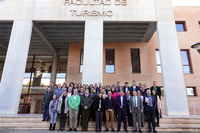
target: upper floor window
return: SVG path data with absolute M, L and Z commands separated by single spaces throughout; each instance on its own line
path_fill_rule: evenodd
M 176 21 L 176 30 L 179 31 L 187 31 L 186 26 L 184 21 Z
M 156 55 L 157 69 L 157 73 L 162 73 L 161 68 L 161 63 L 159 50 L 156 50 Z
M 189 51 L 187 50 L 181 50 L 181 54 L 183 67 L 184 73 L 193 73 L 192 70 L 191 63 L 190 62 Z
M 187 96 L 197 96 L 196 88 L 194 87 L 186 87 L 187 91 Z
M 80 71 L 78 72 L 82 73 L 83 65 L 83 61 L 84 53 L 83 49 L 81 49 L 80 60 Z
M 106 52 L 106 73 L 115 73 L 115 68 L 114 55 L 114 49 L 107 49 Z
M 141 73 L 140 64 L 140 60 L 139 49 L 131 49 L 131 61 L 132 73 Z

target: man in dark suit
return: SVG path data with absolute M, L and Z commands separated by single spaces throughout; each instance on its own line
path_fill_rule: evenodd
M 133 126 L 133 132 L 137 132 L 136 122 L 136 118 L 137 116 L 138 124 L 139 132 L 142 132 L 141 127 L 141 113 L 143 113 L 143 104 L 142 100 L 140 96 L 137 96 L 137 92 L 135 91 L 133 91 L 133 97 L 130 98 L 129 106 L 129 110 L 131 114 L 132 112 Z
M 127 133 L 127 127 L 126 118 L 127 104 L 128 102 L 126 96 L 123 95 L 124 91 L 123 93 L 123 90 L 120 90 L 120 94 L 121 95 L 117 96 L 116 101 L 117 106 L 118 118 L 118 130 L 117 131 L 119 132 L 121 128 L 121 119 L 123 119 L 124 124 L 124 128 Z
M 130 91 L 130 95 L 132 96 L 133 95 L 132 92 L 132 87 L 131 89 L 128 85 L 128 82 L 125 82 L 125 86 L 123 88 L 124 93 L 127 95 L 127 92 Z
M 110 116 L 111 124 L 112 132 L 114 132 L 114 113 L 115 101 L 113 97 L 111 97 L 112 92 L 110 91 L 108 91 L 108 97 L 105 98 L 105 109 L 106 123 L 106 132 L 109 131 L 109 118 Z
M 154 133 L 158 133 L 157 132 L 155 129 L 155 110 L 157 105 L 156 100 L 156 99 L 152 94 L 151 96 L 151 92 L 148 88 L 147 92 L 147 96 L 145 98 L 144 96 L 143 104 L 145 105 L 145 109 L 148 122 L 148 130 L 149 128 L 148 133 L 152 132 L 151 131 L 151 125 L 152 123 Z
M 133 86 L 132 84 L 131 89 L 132 91 L 136 91 L 136 92 L 141 89 L 136 85 L 136 81 L 134 79 L 132 82 Z
M 161 101 L 161 90 L 159 86 L 158 88 L 156 81 L 153 81 L 153 86 L 149 89 L 151 89 L 151 93 L 152 95 L 152 91 L 155 90 L 155 91 L 159 97 Z
M 90 109 L 90 119 L 92 116 L 92 121 L 95 121 L 95 117 L 94 108 L 94 101 L 97 97 L 97 93 L 95 91 L 94 93 L 94 88 L 93 87 L 89 88 L 91 89 L 91 91 L 89 95 L 91 96 L 92 100 L 92 105 Z

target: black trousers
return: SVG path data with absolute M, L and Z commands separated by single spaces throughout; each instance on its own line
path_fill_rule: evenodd
M 157 125 L 159 125 L 159 119 L 160 115 L 157 108 L 156 107 L 155 114 L 155 115 L 157 119 Z
M 148 127 L 150 131 L 152 129 L 151 126 L 152 123 L 153 131 L 155 131 L 155 109 L 153 107 L 149 107 L 149 111 L 146 112 L 146 114 L 148 122 Z
M 64 113 L 65 108 L 61 108 L 60 117 L 60 129 L 65 129 L 66 119 L 66 115 L 68 114 Z
M 81 114 L 82 110 L 82 108 L 83 107 L 79 106 L 79 110 L 77 118 L 78 118 L 77 126 L 79 126 L 79 123 L 82 127 L 82 112 Z M 80 123 L 80 121 L 81 121 L 81 122 Z
M 96 132 L 100 131 L 101 133 L 102 126 L 103 116 L 104 112 L 96 111 L 94 112 L 96 113 L 92 112 L 96 115 Z M 99 129 L 99 130 L 98 131 L 98 129 Z
M 82 117 L 82 128 L 83 130 L 87 130 L 88 128 L 88 124 L 90 112 L 90 108 L 89 107 L 86 111 L 83 107 L 81 110 L 82 115 L 81 113 Z
M 131 126 L 133 125 L 132 113 L 131 115 L 130 111 L 128 107 L 127 111 L 128 121 L 128 125 Z
M 93 102 L 91 107 L 90 110 L 90 114 L 89 121 L 92 117 L 92 121 L 95 121 L 95 115 L 94 106 L 94 102 Z

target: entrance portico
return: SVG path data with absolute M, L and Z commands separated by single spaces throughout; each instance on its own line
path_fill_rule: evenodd
M 83 72 L 81 76 L 82 83 L 86 83 L 103 82 L 103 68 L 103 42 L 144 42 L 148 43 L 154 33 L 157 25 L 158 39 L 162 65 L 163 79 L 163 83 L 165 90 L 165 96 L 167 115 L 189 115 L 185 87 L 184 79 L 182 71 L 181 61 L 178 43 L 174 24 L 173 9 L 170 0 L 164 0 L 161 2 L 158 0 L 142 1 L 139 3 L 133 0 L 127 0 L 126 5 L 113 3 L 110 5 L 104 5 L 104 10 L 112 9 L 113 15 L 111 16 L 88 16 L 88 14 L 84 16 L 72 15 L 70 11 L 73 7 L 80 9 L 84 8 L 86 5 L 70 5 L 66 1 L 65 5 L 60 1 L 53 5 L 54 2 L 48 2 L 44 5 L 41 1 L 35 0 L 35 5 L 32 12 L 34 14 L 30 20 L 19 21 L 13 18 L 14 22 L 10 39 L 7 49 L 6 58 L 0 85 L 0 101 L 5 100 L 11 102 L 0 105 L 0 114 L 16 114 L 18 109 L 18 104 L 23 82 L 23 78 L 29 50 L 29 54 L 46 54 L 53 55 L 52 71 L 51 79 L 55 81 L 57 70 L 57 62 L 58 56 L 63 54 L 68 53 L 68 47 L 71 42 L 84 42 Z M 88 9 L 96 8 L 100 11 L 103 5 L 89 5 Z M 181 97 L 181 101 L 174 95 L 176 91 Z M 58 10 L 57 7 L 61 7 L 60 14 L 54 10 Z M 171 47 L 170 54 L 168 49 L 169 43 Z M 71 64 L 73 62 L 68 62 L 68 68 Z M 54 9 L 48 8 L 54 5 Z M 0 16 L 0 20 L 4 20 L 3 17 Z M 70 82 L 72 78 L 69 77 L 68 82 Z M 74 73 L 67 71 L 67 77 L 69 73 Z M 17 70 L 13 70 L 14 66 Z M 177 75 L 172 77 L 171 75 Z M 9 84 L 10 82 L 15 84 Z M 97 17 L 102 17 L 101 19 Z

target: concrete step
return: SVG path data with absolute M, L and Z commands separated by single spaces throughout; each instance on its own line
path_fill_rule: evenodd
M 42 117 L 0 117 L 0 129 L 41 129 L 48 130 L 49 126 L 49 121 L 42 121 Z M 171 131 L 169 132 L 176 131 L 200 131 L 200 119 L 198 118 L 163 118 L 161 119 L 160 120 L 160 127 L 156 127 L 157 131 Z M 95 130 L 95 122 L 89 121 L 89 126 L 88 130 L 93 131 Z M 146 126 L 142 128 L 143 131 L 147 131 L 147 124 L 145 121 L 144 126 Z M 58 129 L 59 125 L 59 118 L 58 118 L 56 126 L 56 130 Z M 117 119 L 115 119 L 115 130 L 117 130 Z M 128 130 L 131 131 L 134 129 L 132 127 L 128 127 Z M 66 130 L 70 129 L 69 128 L 67 122 L 66 125 Z M 104 123 L 101 130 L 104 131 L 105 129 Z M 82 128 L 80 125 L 77 129 L 80 131 Z M 123 127 L 123 123 L 122 122 L 121 127 Z

